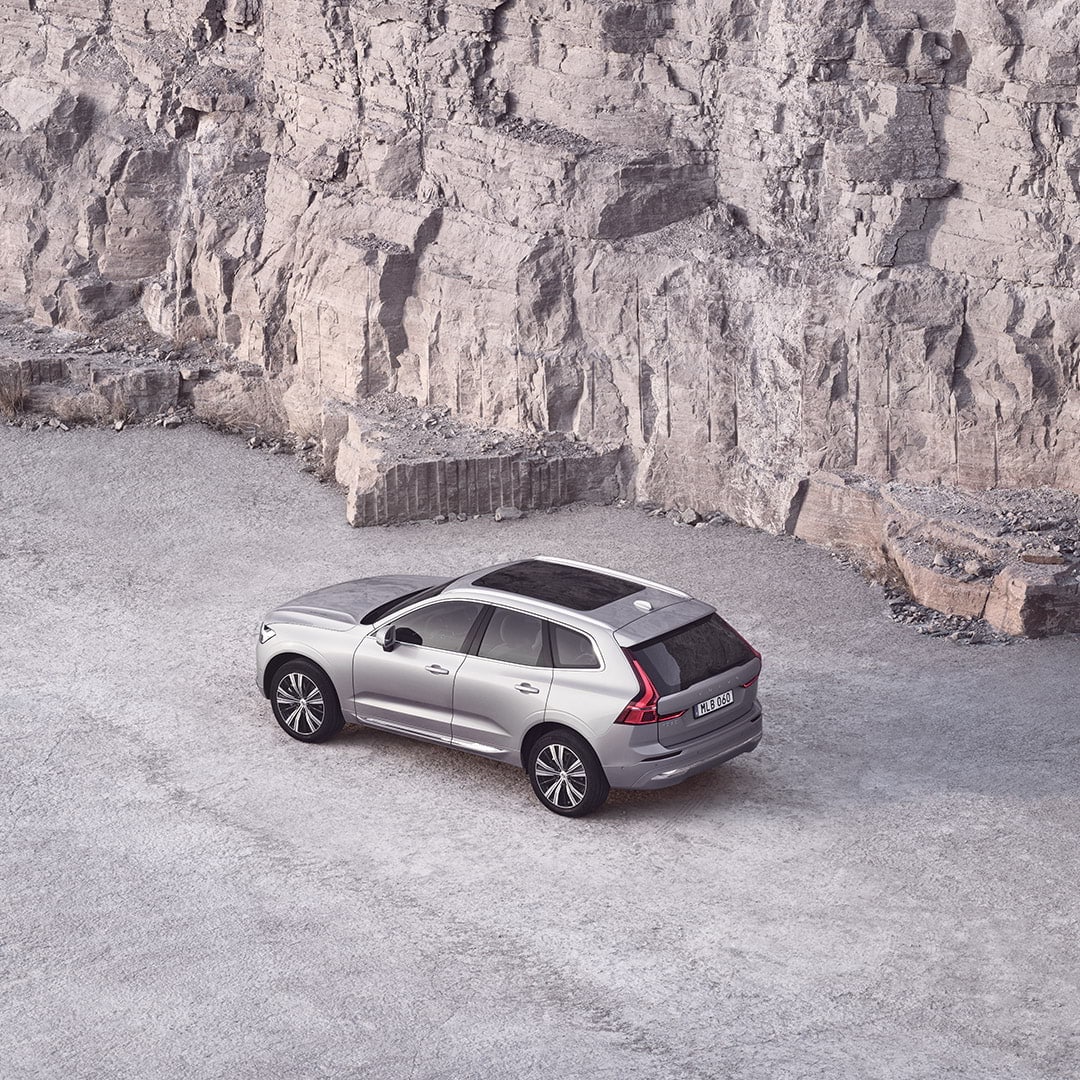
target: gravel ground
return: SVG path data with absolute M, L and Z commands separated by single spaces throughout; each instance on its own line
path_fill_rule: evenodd
M 573 509 L 499 525 L 486 521 L 352 531 L 342 520 L 340 493 L 297 474 L 295 463 L 204 429 L 56 432 L 0 427 L 0 616 L 3 827 L 0 1058 L 4 1078 L 49 1077 L 576 1078 L 1074 1078 L 1079 1074 L 1080 654 L 1075 637 L 974 649 L 922 637 L 884 617 L 885 597 L 818 550 L 737 527 L 682 529 L 627 509 Z M 281 734 L 253 683 L 253 633 L 262 612 L 280 600 L 332 580 L 399 569 L 442 574 L 529 552 L 558 553 L 657 577 L 713 601 L 765 653 L 766 738 L 758 752 L 662 793 L 617 793 L 594 818 L 569 822 L 542 811 L 517 769 L 362 729 L 321 746 L 302 746 Z

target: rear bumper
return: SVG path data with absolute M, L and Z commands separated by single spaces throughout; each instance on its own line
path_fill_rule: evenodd
M 760 703 L 755 702 L 753 709 L 745 716 L 722 728 L 685 744 L 672 751 L 657 743 L 652 748 L 644 747 L 636 748 L 644 757 L 631 764 L 602 762 L 612 788 L 647 790 L 663 788 L 677 784 L 690 777 L 756 748 L 762 737 L 762 712 Z

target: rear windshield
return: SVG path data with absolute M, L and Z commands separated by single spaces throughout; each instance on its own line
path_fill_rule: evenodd
M 641 664 L 661 696 L 676 693 L 721 673 L 730 668 L 744 664 L 754 658 L 754 652 L 735 630 L 718 615 L 712 614 L 632 649 L 631 653 Z

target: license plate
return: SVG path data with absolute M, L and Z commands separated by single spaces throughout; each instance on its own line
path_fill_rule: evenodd
M 694 706 L 693 713 L 694 718 L 698 718 L 718 710 L 732 703 L 734 695 L 732 690 L 719 695 L 699 703 Z

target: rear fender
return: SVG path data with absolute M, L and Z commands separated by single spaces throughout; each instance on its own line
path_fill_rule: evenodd
M 578 717 L 559 711 L 546 710 L 541 721 L 532 725 L 523 736 L 520 748 L 520 763 L 522 767 L 526 768 L 526 749 L 534 739 L 543 734 L 544 730 L 560 727 L 569 729 L 583 739 L 592 749 L 596 752 L 595 738 L 588 728 Z

